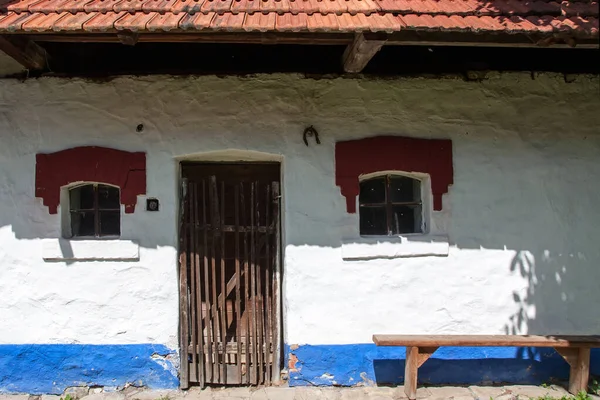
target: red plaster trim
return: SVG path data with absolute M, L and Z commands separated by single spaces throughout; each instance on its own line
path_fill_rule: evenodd
M 48 206 L 50 214 L 56 214 L 60 199 L 60 191 L 61 187 L 77 182 L 96 182 L 118 186 L 121 191 L 121 204 L 125 204 L 125 213 L 134 213 L 137 197 L 146 193 L 146 155 L 142 152 L 129 152 L 101 147 L 77 147 L 53 153 L 36 155 L 36 169 L 35 196 L 43 199 L 43 204 Z
M 442 195 L 448 191 L 448 186 L 453 183 L 453 173 L 452 144 L 451 140 L 431 139 L 420 139 L 390 136 L 381 136 L 349 141 L 337 142 L 335 149 L 336 175 L 336 185 L 340 187 L 342 195 L 346 198 L 347 213 L 356 213 L 356 197 L 359 193 L 359 176 L 380 171 L 396 171 L 425 173 L 430 174 L 433 197 L 433 210 L 442 210 Z

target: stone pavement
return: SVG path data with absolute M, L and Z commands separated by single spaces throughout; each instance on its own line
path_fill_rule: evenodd
M 244 387 L 222 388 L 209 388 L 202 390 L 195 388 L 185 391 L 154 391 L 133 387 L 129 387 L 121 391 L 105 392 L 98 388 L 71 388 L 64 393 L 71 395 L 72 399 L 87 400 L 357 400 L 361 399 L 370 400 L 402 400 L 407 399 L 401 386 L 399 387 L 361 387 L 345 388 L 299 387 L 294 388 L 286 387 L 248 388 Z M 417 394 L 418 400 L 494 400 L 561 399 L 561 397 L 572 398 L 564 388 L 554 385 L 545 387 L 520 385 L 491 387 L 478 386 L 460 387 L 453 386 L 433 387 L 419 387 Z M 59 400 L 65 396 L 4 395 L 0 394 L 0 400 Z M 598 396 L 591 397 L 600 400 Z

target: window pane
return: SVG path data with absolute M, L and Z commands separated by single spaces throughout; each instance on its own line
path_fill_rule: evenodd
M 93 209 L 94 205 L 94 189 L 93 185 L 85 185 L 74 188 L 70 190 L 70 206 L 71 210 L 89 209 Z
M 120 235 L 120 211 L 100 211 L 100 235 L 105 236 Z
M 385 203 L 385 177 L 380 178 L 376 178 L 363 181 L 360 184 L 360 191 L 359 200 L 360 204 L 379 203 Z
M 412 233 L 417 233 L 422 231 L 421 224 L 422 213 L 421 210 L 421 206 L 404 206 L 396 205 L 392 207 L 392 230 L 393 234 Z
M 416 179 L 405 177 L 396 176 L 391 178 L 390 189 L 390 196 L 392 202 L 420 202 L 420 181 Z
M 382 206 L 380 207 L 360 207 L 360 235 L 388 235 L 387 227 L 386 206 Z
M 93 211 L 88 211 L 86 212 L 71 212 L 71 227 L 73 237 L 82 236 L 95 236 L 95 217 Z
M 119 188 L 103 185 L 98 185 L 98 200 L 100 209 L 114 209 L 118 210 L 120 207 Z

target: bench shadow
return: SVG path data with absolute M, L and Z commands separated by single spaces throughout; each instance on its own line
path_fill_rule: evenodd
M 548 384 L 564 384 L 568 381 L 569 373 L 569 365 L 551 348 L 524 348 L 517 351 L 521 354 L 515 354 L 515 358 L 444 359 L 440 358 L 430 358 L 419 368 L 418 377 L 418 385 L 440 385 L 444 384 L 459 385 L 498 385 L 512 382 L 535 385 Z M 375 381 L 378 386 L 395 386 L 404 384 L 405 360 L 401 359 L 373 359 L 373 368 Z M 548 381 L 550 375 L 552 380 Z

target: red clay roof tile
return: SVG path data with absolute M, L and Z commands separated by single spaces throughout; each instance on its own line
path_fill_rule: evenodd
M 125 0 L 94 0 L 84 5 L 84 12 L 100 12 L 105 13 L 109 12 L 114 11 L 114 6 Z
M 54 24 L 60 19 L 69 13 L 59 13 L 61 14 L 55 13 L 47 14 L 39 13 L 37 18 L 30 19 L 23 23 L 22 28 L 24 31 L 29 32 L 35 31 L 40 32 L 51 30 Z
M 24 22 L 30 21 L 43 15 L 43 14 L 17 13 L 13 12 L 8 14 L 4 19 L 0 20 L 0 31 L 14 32 L 17 31 L 22 30 L 22 26 Z
M 79 12 L 74 14 L 65 12 L 66 15 L 55 23 L 51 28 L 55 31 L 78 31 L 83 30 L 83 24 L 94 17 L 97 13 L 91 13 Z
M 203 14 L 202 12 L 197 14 L 188 14 L 184 15 L 183 19 L 179 23 L 179 27 L 182 29 L 192 29 L 197 31 L 210 28 L 211 23 L 216 14 L 214 13 Z
M 174 30 L 179 28 L 179 22 L 183 19 L 184 15 L 183 13 L 175 14 L 170 12 L 165 14 L 158 14 L 151 20 L 146 24 L 146 28 L 150 31 L 167 31 Z
M 287 31 L 297 32 L 307 30 L 307 14 L 295 14 L 287 13 L 285 14 L 276 16 L 276 30 L 284 32 Z
M 277 31 L 350 32 L 373 31 L 395 32 L 403 29 L 445 31 L 494 32 L 518 33 L 529 32 L 549 34 L 555 31 L 564 31 L 583 36 L 598 37 L 598 1 L 554 0 L 0 0 L 0 32 L 66 31 L 83 30 L 90 32 L 102 32 L 116 29 L 164 31 L 183 29 L 227 31 Z
M 202 12 L 213 12 L 222 13 L 229 12 L 232 4 L 232 0 L 205 0 L 202 6 Z M 254 0 L 257 1 L 259 0 Z
M 6 7 L 7 11 L 13 11 L 19 13 L 25 12 L 29 12 L 29 7 L 38 3 L 42 1 L 43 0 L 21 0 L 17 2 L 14 2 Z
M 194 14 L 201 11 L 202 2 L 197 1 L 193 0 L 176 0 L 171 8 L 171 12 L 176 13 Z
M 290 12 L 290 7 L 289 0 L 259 0 L 260 7 L 260 11 L 264 13 L 267 12 L 273 12 L 281 14 Z
M 246 17 L 244 21 L 243 28 L 246 31 L 260 31 L 262 32 L 273 31 L 275 28 L 276 13 L 265 13 L 255 12 L 251 14 L 246 14 Z
M 224 14 L 216 14 L 211 23 L 210 28 L 218 30 L 227 31 L 241 31 L 246 15 L 245 13 L 231 14 L 233 13 L 226 13 Z
M 146 30 L 146 24 L 153 18 L 158 14 L 156 13 L 126 13 L 125 16 L 115 21 L 114 26 L 117 30 L 128 30 L 134 32 Z
M 105 32 L 114 30 L 116 28 L 114 26 L 115 22 L 124 17 L 127 13 L 123 12 L 117 13 L 111 11 L 106 13 L 97 13 L 89 20 L 83 23 L 83 29 L 88 32 Z

